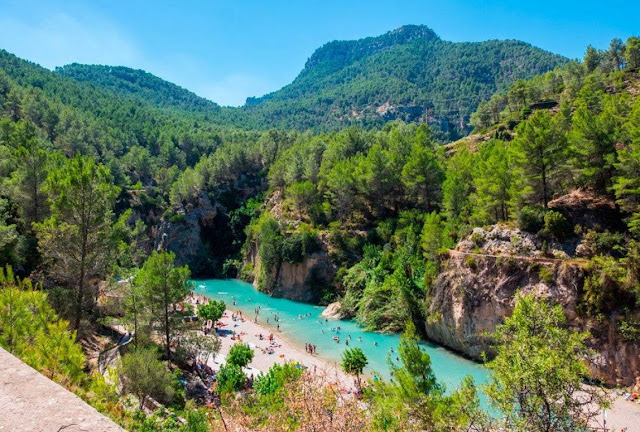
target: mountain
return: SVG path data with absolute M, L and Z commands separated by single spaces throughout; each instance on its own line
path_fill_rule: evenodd
M 430 123 L 442 142 L 456 139 L 469 132 L 468 119 L 480 103 L 520 79 L 530 78 L 567 62 L 566 58 L 518 41 L 495 41 L 460 43 L 444 41 L 427 26 L 405 26 L 380 36 L 351 41 L 332 41 L 314 52 L 297 78 L 290 84 L 277 91 L 258 98 L 248 98 L 245 106 L 238 108 L 221 107 L 182 88 L 143 71 L 122 67 L 72 64 L 56 69 L 57 74 L 107 90 L 121 96 L 133 97 L 157 106 L 207 114 L 209 120 L 253 129 L 276 128 L 323 131 L 334 130 L 353 125 L 369 128 L 379 127 L 390 120 L 399 119 L 409 122 Z
M 175 84 L 164 80 L 145 71 L 121 66 L 87 65 L 74 63 L 66 66 L 56 68 L 55 72 L 63 76 L 82 82 L 90 83 L 123 96 L 133 96 L 163 107 L 174 107 L 187 110 L 211 110 L 215 111 L 220 109 L 219 105 L 195 94 Z
M 292 83 L 277 91 L 259 98 L 248 98 L 244 109 L 258 117 L 262 123 L 291 128 L 333 129 L 352 124 L 368 127 L 398 118 L 406 121 L 435 123 L 448 139 L 455 138 L 465 131 L 468 117 L 482 101 L 520 79 L 529 78 L 567 62 L 566 58 L 515 40 L 460 43 L 441 40 L 430 28 L 423 26 L 405 26 L 380 36 L 353 41 L 336 41 L 328 43 L 313 53 L 300 74 Z

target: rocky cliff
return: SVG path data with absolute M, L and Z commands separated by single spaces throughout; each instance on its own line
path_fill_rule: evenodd
M 156 250 L 162 249 L 173 252 L 176 256 L 177 262 L 181 265 L 185 264 L 189 265 L 193 275 L 198 276 L 210 276 L 215 274 L 216 267 L 219 267 L 216 257 L 211 251 L 218 246 L 224 246 L 225 239 L 228 229 L 226 219 L 225 208 L 216 202 L 212 203 L 208 195 L 203 192 L 198 198 L 196 202 L 177 209 L 170 215 L 164 217 L 156 228 L 155 243 Z
M 301 263 L 281 262 L 278 268 L 273 270 L 274 286 L 268 291 L 271 296 L 311 303 L 320 303 L 322 294 L 324 288 L 332 285 L 338 267 L 331 260 L 325 250 L 304 256 Z M 247 259 L 254 271 L 244 277 L 257 287 L 258 281 L 257 277 L 259 273 L 261 264 L 257 250 L 257 246 L 253 245 Z
M 623 340 L 616 330 L 615 316 L 601 322 L 581 316 L 579 307 L 585 275 L 584 262 L 579 260 L 544 258 L 541 249 L 542 239 L 538 236 L 511 229 L 494 226 L 489 231 L 478 228 L 454 250 L 450 252 L 450 257 L 432 288 L 425 329 L 427 336 L 432 340 L 475 359 L 481 359 L 484 351 L 491 357 L 490 341 L 488 336 L 513 310 L 518 294 L 534 294 L 540 297 L 547 297 L 563 307 L 571 326 L 579 330 L 589 330 L 592 336 L 590 343 L 598 355 L 589 363 L 593 376 L 611 385 L 632 385 L 640 374 L 640 349 L 637 344 Z M 552 246 L 552 253 L 563 255 L 562 251 Z

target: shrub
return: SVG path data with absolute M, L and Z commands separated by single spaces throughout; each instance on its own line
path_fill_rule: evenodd
M 246 367 L 250 363 L 254 356 L 254 352 L 247 344 L 241 343 L 236 343 L 230 349 L 226 360 L 227 364 L 236 366 L 241 367 Z
M 257 376 L 253 386 L 257 394 L 264 396 L 276 393 L 278 391 L 284 388 L 285 384 L 297 380 L 302 374 L 302 370 L 292 363 L 285 363 L 284 365 L 274 364 L 266 374 Z
M 224 364 L 217 373 L 217 387 L 220 395 L 224 395 L 242 390 L 246 385 L 247 379 L 240 366 L 232 364 Z
M 547 212 L 544 216 L 544 220 L 545 232 L 553 237 L 559 241 L 566 239 L 572 233 L 572 229 L 571 225 L 564 215 L 556 211 L 551 210 Z
M 591 315 L 596 315 L 600 313 L 607 313 L 618 307 L 622 307 L 635 304 L 635 299 L 633 295 L 624 289 L 624 283 L 627 273 L 624 267 L 616 260 L 610 257 L 599 256 L 592 259 L 587 266 L 588 275 L 585 279 L 584 286 L 583 302 L 587 312 Z
M 474 257 L 470 255 L 465 257 L 465 262 L 468 267 L 475 270 L 477 268 L 477 264 Z
M 173 377 L 165 365 L 157 359 L 157 354 L 154 350 L 138 349 L 123 357 L 119 375 L 122 381 L 124 392 L 133 394 L 138 398 L 140 410 L 144 405 L 145 401 L 150 397 L 164 401 L 169 400 L 174 396 L 173 381 Z
M 549 283 L 553 282 L 554 274 L 553 270 L 546 266 L 542 266 L 538 272 L 539 279 L 545 282 Z
M 545 222 L 544 218 L 546 211 L 543 207 L 539 206 L 529 206 L 522 208 L 518 216 L 518 224 L 519 228 L 525 231 L 533 233 L 537 233 L 545 226 Z
M 285 237 L 282 243 L 282 259 L 284 261 L 296 264 L 302 262 L 305 256 L 317 252 L 320 248 L 320 243 L 315 232 L 308 230 L 297 232 L 287 237 Z

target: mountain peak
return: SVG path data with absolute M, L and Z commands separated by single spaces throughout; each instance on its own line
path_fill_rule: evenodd
M 305 70 L 319 65 L 323 65 L 332 69 L 338 68 L 379 51 L 389 48 L 393 46 L 406 44 L 414 40 L 423 38 L 427 40 L 440 40 L 439 36 L 431 29 L 424 25 L 406 25 L 393 30 L 389 31 L 383 35 L 348 41 L 331 41 L 315 51 L 305 64 Z

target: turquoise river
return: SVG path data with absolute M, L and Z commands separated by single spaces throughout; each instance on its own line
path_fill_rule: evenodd
M 252 285 L 239 280 L 227 279 L 211 279 L 207 280 L 195 280 L 195 293 L 226 302 L 228 308 L 240 310 L 251 320 L 255 317 L 254 310 L 260 306 L 258 323 L 271 328 L 275 331 L 274 315 L 279 316 L 280 332 L 285 338 L 303 348 L 305 343 L 316 344 L 318 354 L 328 360 L 339 363 L 342 353 L 346 348 L 344 342 L 350 334 L 349 347 L 361 347 L 369 362 L 366 372 L 375 373 L 384 378 L 389 378 L 388 359 L 395 361 L 400 336 L 396 334 L 383 334 L 365 331 L 352 320 L 326 320 L 320 316 L 323 307 L 269 296 L 256 290 Z M 440 346 L 424 341 L 421 346 L 430 356 L 433 369 L 439 381 L 449 389 L 455 388 L 466 375 L 470 375 L 478 386 L 487 381 L 488 373 L 485 367 L 479 364 L 464 358 Z M 339 345 L 333 339 L 334 335 L 340 337 Z M 269 318 L 269 325 L 265 322 Z

